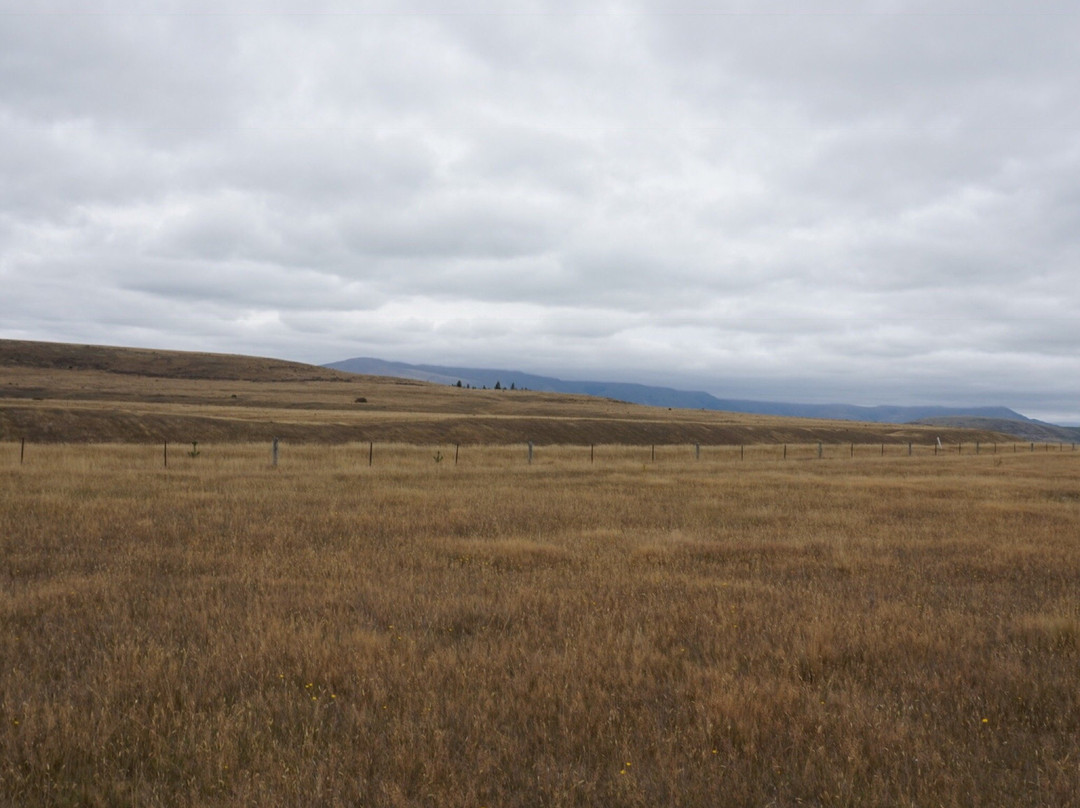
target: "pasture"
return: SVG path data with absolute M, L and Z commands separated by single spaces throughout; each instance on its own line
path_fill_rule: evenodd
M 1080 791 L 1080 452 L 931 453 L 929 448 L 836 446 L 820 461 L 812 444 L 779 459 L 773 446 L 688 448 L 608 445 L 538 448 L 532 465 L 518 446 L 463 445 L 456 465 L 453 446 L 377 445 L 369 467 L 368 444 L 282 444 L 279 467 L 271 467 L 268 443 L 200 443 L 198 457 L 176 443 L 164 469 L 160 445 L 32 445 L 20 465 L 20 443 L 0 443 L 0 803 L 14 805 L 370 806 L 1069 805 Z

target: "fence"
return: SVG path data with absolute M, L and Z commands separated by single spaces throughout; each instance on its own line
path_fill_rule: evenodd
M 617 464 L 660 466 L 665 464 L 766 463 L 944 457 L 978 457 L 1076 451 L 1076 443 L 966 443 L 942 445 L 936 443 L 763 443 L 738 445 L 676 444 L 627 445 L 621 444 L 558 445 L 514 444 L 451 444 L 425 445 L 371 442 L 340 444 L 289 443 L 276 439 L 271 442 L 206 444 L 198 442 L 147 444 L 31 444 L 26 441 L 0 443 L 0 467 L 66 463 L 84 464 L 87 468 L 195 469 L 201 464 L 224 464 L 239 471 L 253 468 L 326 467 L 350 471 L 361 469 L 426 465 L 436 468 L 500 466 L 547 466 L 565 464 L 593 467 Z

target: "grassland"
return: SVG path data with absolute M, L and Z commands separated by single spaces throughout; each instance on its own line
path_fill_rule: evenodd
M 817 460 L 811 444 L 778 459 L 775 446 L 703 447 L 701 460 L 684 447 L 617 447 L 539 447 L 530 466 L 520 446 L 463 446 L 456 465 L 451 446 L 378 446 L 371 467 L 367 445 L 282 445 L 279 467 L 271 467 L 268 444 L 201 444 L 197 458 L 176 450 L 163 469 L 160 446 L 33 444 L 20 465 L 18 443 L 0 444 L 0 803 L 14 805 L 396 806 L 1071 805 L 1080 791 L 1080 452 L 1060 451 L 934 454 L 864 445 Z
M 1080 453 L 1067 447 L 1016 445 L 990 431 L 811 421 L 639 407 L 613 401 L 521 391 L 480 391 L 348 374 L 273 360 L 0 340 L 0 805 L 358 806 L 1071 805 L 1080 791 Z M 281 438 L 279 464 L 271 465 L 270 439 Z

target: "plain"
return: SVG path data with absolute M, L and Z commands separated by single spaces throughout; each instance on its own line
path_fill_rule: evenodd
M 199 444 L 199 455 L 148 445 L 31 445 L 20 465 L 18 442 L 0 445 L 0 803 L 21 805 L 632 806 L 681 805 L 1068 805 L 1080 791 L 1080 651 L 1080 452 L 1006 447 L 976 455 L 859 446 L 818 460 L 812 445 L 782 461 L 773 447 L 702 447 L 619 447 L 538 447 L 530 465 L 521 446 L 462 446 L 456 464 L 453 446 L 376 445 L 371 466 L 368 444 L 284 445 L 273 468 L 268 444 Z

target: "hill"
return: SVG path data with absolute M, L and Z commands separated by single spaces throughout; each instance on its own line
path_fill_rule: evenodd
M 937 436 L 947 443 L 1007 440 L 996 431 L 842 422 L 643 406 L 583 395 L 529 390 L 473 390 L 414 380 L 347 373 L 327 368 L 258 357 L 0 340 L 0 440 L 67 442 L 204 442 L 284 439 L 299 442 L 398 442 L 422 444 L 506 444 L 532 441 L 538 444 L 676 444 L 731 445 L 765 443 L 932 443 Z
M 1080 442 L 1080 427 L 1064 427 L 1029 419 L 1021 420 L 979 417 L 944 416 L 919 420 L 914 423 L 936 427 L 961 428 L 997 431 L 1027 441 L 1043 443 L 1051 443 L 1055 442 L 1074 443 Z
M 1001 421 L 1029 421 L 1026 417 L 1006 407 L 880 406 L 862 406 L 837 403 L 815 404 L 719 398 L 703 391 L 688 391 L 665 387 L 622 382 L 572 381 L 509 370 L 410 364 L 363 357 L 328 363 L 325 367 L 356 373 L 393 376 L 447 384 L 461 383 L 475 387 L 514 387 L 532 390 L 590 395 L 651 406 L 707 410 L 787 417 L 897 424 L 951 416 L 991 418 Z
M 352 378 L 323 367 L 277 359 L 237 355 L 13 340 L 0 340 L 0 367 L 62 371 L 104 371 L 109 373 L 158 378 L 221 380 L 241 380 L 265 382 L 294 381 L 348 381 Z

